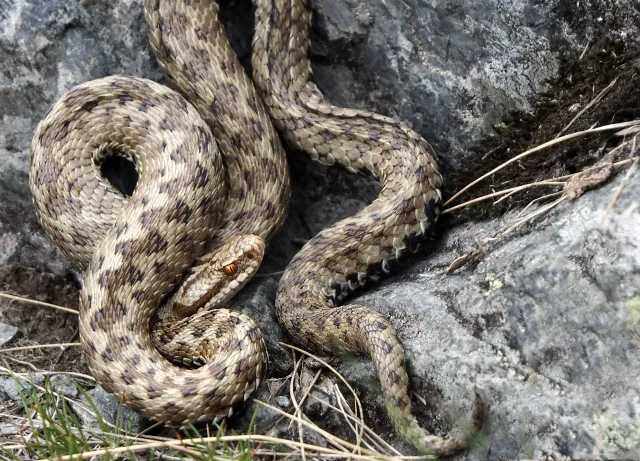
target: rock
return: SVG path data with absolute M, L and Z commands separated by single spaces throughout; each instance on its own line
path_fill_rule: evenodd
M 73 399 L 68 401 L 70 407 L 80 420 L 82 427 L 89 428 L 99 428 L 98 417 L 95 409 L 83 394 L 78 400 Z M 100 418 L 106 419 L 101 413 Z
M 4 424 L 0 425 L 0 437 L 3 436 L 12 436 L 20 434 L 20 429 L 17 425 L 5 424 L 7 425 Z
M 284 396 L 280 396 L 276 397 L 275 401 L 280 408 L 285 410 L 288 409 L 292 405 L 291 401 L 288 397 Z
M 547 91 L 550 79 L 557 78 L 564 57 L 579 55 L 590 38 L 600 37 L 607 28 L 617 37 L 636 37 L 640 8 L 631 0 L 618 2 L 614 12 L 606 1 L 575 4 L 570 1 L 544 2 L 480 0 L 451 3 L 373 0 L 366 2 L 331 0 L 311 1 L 314 14 L 314 29 L 312 55 L 315 59 L 314 76 L 324 94 L 338 105 L 364 107 L 405 120 L 447 157 L 442 159 L 452 168 L 460 168 L 469 155 L 468 148 L 480 139 L 499 134 L 495 127 L 506 114 L 515 110 L 531 113 L 541 92 Z
M 588 193 L 575 202 L 564 205 L 497 247 L 488 250 L 478 263 L 468 265 L 449 277 L 441 272 L 476 242 L 482 242 L 508 226 L 515 212 L 500 220 L 467 224 L 447 232 L 430 257 L 357 299 L 357 303 L 372 306 L 389 315 L 405 346 L 413 391 L 425 398 L 427 406 L 414 399 L 415 410 L 426 428 L 442 435 L 464 423 L 471 408 L 474 388 L 484 396 L 488 411 L 481 444 L 467 459 L 510 458 L 523 455 L 535 459 L 547 456 L 630 458 L 638 457 L 640 418 L 640 351 L 638 346 L 640 283 L 640 246 L 637 237 L 640 226 L 640 172 L 634 171 L 609 215 L 605 212 L 625 174 L 620 174 L 610 185 Z M 349 382 L 359 386 L 365 397 L 362 405 L 384 416 L 372 367 L 359 360 L 346 361 L 340 368 Z M 389 425 L 384 417 L 372 423 L 383 431 Z
M 78 385 L 75 380 L 66 375 L 55 375 L 50 378 L 50 382 L 53 390 L 58 393 L 61 394 L 70 399 L 77 399 L 80 393 L 78 389 Z
M 31 393 L 35 385 L 36 386 L 40 386 L 44 383 L 45 379 L 44 375 L 36 372 L 25 377 L 21 376 L 13 376 L 6 378 L 2 381 L 2 392 L 11 400 L 18 402 L 22 401 L 21 392 L 24 395 Z
M 17 327 L 1 322 L 0 323 L 0 347 L 6 345 L 14 339 L 19 335 L 20 331 Z
M 276 399 L 281 397 L 277 395 L 272 395 L 267 386 L 261 385 L 246 402 L 235 408 L 233 415 L 228 422 L 229 426 L 239 433 L 258 433 L 263 434 L 273 430 L 274 426 L 279 426 L 284 424 L 288 424 L 288 419 L 284 418 L 278 413 L 255 401 L 257 400 L 266 403 L 277 408 Z M 280 390 L 284 393 L 284 388 Z
M 305 415 L 317 425 L 324 430 L 328 429 L 330 433 L 344 440 L 352 440 L 354 436 L 352 429 L 347 425 L 345 416 L 327 405 L 329 404 L 336 408 L 340 408 L 333 394 L 327 394 L 321 385 L 311 391 L 305 401 L 303 409 Z
M 119 403 L 115 397 L 108 393 L 98 384 L 94 390 L 92 397 L 92 401 L 102 418 L 108 422 L 128 431 L 133 434 L 139 433 L 151 426 L 153 422 L 143 417 L 134 411 Z M 85 412 L 85 418 L 82 423 L 94 427 L 98 425 L 95 414 Z M 83 396 L 82 400 L 87 404 L 89 404 Z M 93 410 L 92 406 L 88 407 Z
M 333 410 L 323 402 L 336 406 L 336 402 L 332 395 L 326 392 L 322 389 L 315 388 L 308 393 L 309 394 L 304 403 L 304 413 L 310 418 L 316 421 L 326 421 L 326 419 L 332 415 Z M 301 388 L 306 390 L 306 385 Z
M 270 433 L 271 436 L 291 440 L 300 441 L 300 429 L 296 423 L 290 424 L 287 423 L 276 426 Z M 311 429 L 307 428 L 302 428 L 302 439 L 304 443 L 322 447 L 327 447 L 327 442 L 324 437 Z

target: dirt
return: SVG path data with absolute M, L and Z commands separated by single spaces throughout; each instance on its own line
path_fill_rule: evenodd
M 0 313 L 0 321 L 17 326 L 22 334 L 20 338 L 12 342 L 10 346 L 15 347 L 39 344 L 49 344 L 78 342 L 78 323 L 76 314 L 45 307 L 33 305 L 17 301 L 12 301 Z M 36 300 L 76 309 L 78 304 L 78 289 L 71 275 L 66 276 L 56 276 L 38 269 L 22 266 L 12 265 L 0 268 L 0 291 L 12 293 L 28 294 Z M 88 373 L 88 369 L 83 361 L 79 347 L 70 347 L 62 349 L 37 349 L 13 352 L 5 356 L 8 360 L 8 365 L 16 372 L 32 372 L 34 367 L 41 370 L 61 370 Z

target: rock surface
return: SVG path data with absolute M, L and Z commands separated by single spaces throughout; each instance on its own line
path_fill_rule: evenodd
M 427 408 L 415 403 L 424 426 L 441 434 L 465 419 L 473 386 L 479 387 L 489 407 L 484 440 L 469 459 L 557 456 L 640 456 L 633 448 L 640 445 L 637 334 L 640 315 L 639 250 L 632 231 L 639 228 L 638 201 L 640 194 L 636 172 L 603 225 L 598 225 L 617 183 L 590 193 L 548 217 L 530 231 L 489 252 L 483 260 L 449 277 L 436 275 L 480 236 L 489 236 L 504 224 L 503 220 L 465 223 L 446 233 L 433 256 L 359 299 L 389 314 L 406 345 L 413 389 L 427 399 Z M 568 61 L 573 62 L 595 42 L 604 54 L 611 52 L 604 39 L 638 47 L 640 6 L 632 0 L 540 0 L 476 0 L 448 2 L 409 0 L 311 0 L 314 16 L 312 56 L 315 81 L 333 103 L 353 107 L 364 107 L 405 120 L 438 149 L 446 177 L 475 174 L 471 149 L 485 139 L 500 138 L 504 120 L 514 112 L 532 113 Z M 149 48 L 139 0 L 81 2 L 6 0 L 0 7 L 0 288 L 42 300 L 70 305 L 77 298 L 70 266 L 39 227 L 26 185 L 31 134 L 51 103 L 73 85 L 118 72 L 163 81 Z M 288 223 L 273 243 L 263 273 L 281 270 L 304 241 L 337 219 L 353 213 L 376 196 L 376 182 L 311 164 L 304 156 L 291 151 L 293 196 Z M 269 343 L 272 376 L 285 376 L 291 368 L 291 355 L 276 344 L 284 339 L 273 320 L 273 279 L 266 278 L 251 284 L 254 291 L 238 301 L 261 325 Z M 34 307 L 26 307 L 22 325 L 15 305 L 0 299 L 0 310 L 32 340 L 40 342 L 38 332 L 65 331 L 62 341 L 73 341 L 75 320 L 72 314 L 40 315 Z M 251 15 L 249 0 L 223 0 L 222 15 L 234 45 L 244 63 L 248 61 Z M 371 391 L 372 367 L 357 359 L 340 368 L 365 394 L 371 425 L 389 439 L 394 437 Z M 484 164 L 500 163 L 488 152 L 482 154 Z M 67 362 L 79 368 L 80 359 Z M 461 186 L 453 179 L 448 187 Z
M 121 405 L 115 397 L 108 393 L 98 384 L 93 391 L 92 402 L 98 410 L 102 419 L 121 428 L 125 428 L 132 433 L 139 433 L 151 426 L 153 422 L 143 417 L 134 411 L 123 405 Z M 99 427 L 98 417 L 90 404 L 83 395 L 80 401 L 83 405 L 82 411 L 75 409 L 82 418 L 83 422 L 83 426 L 92 427 Z
M 12 377 L 4 378 L 0 384 L 2 393 L 9 399 L 15 401 L 20 401 L 23 395 L 27 395 L 31 393 L 35 386 L 40 386 L 44 383 L 45 377 L 41 374 L 35 373 L 25 377 Z
M 17 327 L 4 323 L 0 322 L 0 346 L 4 346 L 5 344 L 9 343 L 19 335 L 20 331 Z
M 561 207 L 528 231 L 487 252 L 479 262 L 448 276 L 441 273 L 476 242 L 487 243 L 496 232 L 509 226 L 517 213 L 507 214 L 504 220 L 463 225 L 447 233 L 429 259 L 413 265 L 410 270 L 357 299 L 358 303 L 372 306 L 389 315 L 405 346 L 414 390 L 428 400 L 427 408 L 414 398 L 414 403 L 427 428 L 438 430 L 463 423 L 471 407 L 474 387 L 485 397 L 489 415 L 483 431 L 485 438 L 470 459 L 506 459 L 518 456 L 538 459 L 544 456 L 636 458 L 640 455 L 640 282 L 640 170 L 635 169 L 609 215 L 606 211 L 624 173 L 609 185 Z M 350 383 L 362 383 L 374 374 L 371 367 L 358 362 L 341 368 Z M 375 395 L 374 389 L 363 388 L 368 394 Z

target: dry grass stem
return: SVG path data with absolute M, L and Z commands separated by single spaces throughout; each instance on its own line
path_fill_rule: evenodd
M 315 360 L 331 371 L 332 373 L 342 381 L 354 397 L 356 408 L 356 414 L 362 415 L 364 414 L 361 403 L 354 389 L 342 375 L 333 367 L 329 363 L 314 355 L 295 346 L 285 343 L 278 343 L 284 347 L 292 349 L 301 353 Z
M 294 385 L 295 379 L 298 375 L 299 366 L 302 362 L 301 358 L 295 361 L 294 369 L 290 383 L 290 396 L 295 409 L 294 414 L 297 418 L 300 441 L 303 442 L 302 437 L 303 430 L 300 421 L 303 419 L 311 423 L 304 413 L 301 407 L 315 385 L 323 369 L 318 370 L 309 384 L 304 391 L 300 401 L 297 400 L 294 389 Z M 354 433 L 356 437 L 356 448 L 351 449 L 351 452 L 357 453 L 361 453 L 360 446 L 361 448 L 363 429 L 359 431 L 354 429 Z M 334 440 L 328 440 L 329 443 L 336 448 L 342 451 L 349 452 L 349 448 L 344 446 L 341 442 L 341 439 L 338 438 Z M 364 424 L 362 419 L 358 420 L 361 428 Z M 314 360 L 318 358 L 312 355 L 311 356 Z M 314 397 L 316 401 L 320 399 Z M 302 455 L 305 456 L 303 451 Z
M 61 348 L 79 346 L 82 344 L 75 342 L 73 343 L 62 343 L 48 344 L 44 344 L 25 346 L 14 347 L 10 348 L 0 349 L 0 353 L 7 353 L 19 351 L 30 350 L 34 350 L 50 348 Z
M 400 457 L 401 453 L 396 450 L 396 449 L 383 439 L 374 431 L 365 424 L 362 418 L 357 418 L 352 409 L 348 406 L 345 398 L 337 385 L 334 385 L 334 389 L 336 396 L 336 401 L 340 404 L 340 408 L 338 408 L 313 395 L 311 397 L 325 405 L 329 408 L 343 415 L 348 420 L 353 421 L 353 423 L 360 425 L 363 429 L 371 443 L 377 445 L 377 450 L 382 452 L 386 451 L 391 452 Z M 344 405 L 340 403 L 344 401 Z
M 541 181 L 518 186 L 484 195 L 468 201 L 443 210 L 442 214 L 450 213 L 457 210 L 479 202 L 487 200 L 492 198 L 506 195 L 509 196 L 517 192 L 534 187 L 549 186 L 561 186 L 565 183 L 554 179 Z
M 546 194 L 535 199 L 534 199 L 530 202 L 518 213 L 516 217 L 518 218 L 525 214 L 526 211 L 531 207 L 539 202 L 555 197 L 560 196 L 564 193 L 563 191 L 559 191 L 554 193 Z
M 303 461 L 306 461 L 306 455 L 304 447 L 304 432 L 303 427 L 301 422 L 303 417 L 303 413 L 295 395 L 295 391 L 294 386 L 295 381 L 301 361 L 301 359 L 296 359 L 294 351 L 292 351 L 294 362 L 294 369 L 290 381 L 290 397 L 295 409 L 294 415 L 298 418 L 298 432 L 299 440 L 302 445 L 300 450 Z M 308 388 L 305 393 L 308 392 L 315 383 L 315 378 L 311 384 Z M 316 376 L 320 375 L 317 372 Z
M 56 371 L 40 370 L 36 370 L 36 373 L 43 375 L 66 375 L 78 377 L 87 380 L 91 382 L 95 382 L 95 380 L 92 376 L 77 372 L 65 371 Z M 0 366 L 0 375 L 14 376 L 19 377 L 28 377 L 34 373 L 22 373 L 14 372 L 5 367 Z
M 604 225 L 606 219 L 610 213 L 623 190 L 632 174 L 635 172 L 636 166 L 638 164 L 639 158 L 635 158 L 632 165 L 627 172 L 625 176 L 618 186 L 610 202 L 605 210 L 604 214 L 601 220 L 599 225 L 602 226 Z
M 568 200 L 565 194 L 564 194 L 553 202 L 529 214 L 522 218 L 512 225 L 500 233 L 500 236 L 504 236 L 523 224 L 530 221 L 535 218 L 540 216 L 546 213 L 564 201 Z
M 640 120 L 607 125 L 577 132 L 565 135 L 542 144 L 526 151 L 510 159 L 468 184 L 446 201 L 442 206 L 447 207 L 453 201 L 469 189 L 483 180 L 501 170 L 507 166 L 532 154 L 540 151 L 557 144 L 582 136 L 593 133 L 617 130 L 633 127 L 640 126 Z
M 278 438 L 259 435 L 234 435 L 232 436 L 208 437 L 166 441 L 157 441 L 142 443 L 124 447 L 106 448 L 69 455 L 56 457 L 54 461 L 71 461 L 81 459 L 89 459 L 99 456 L 125 454 L 163 448 L 175 450 L 181 447 L 193 447 L 208 443 L 231 442 L 250 442 L 255 441 L 288 446 L 294 450 L 303 447 L 310 451 L 326 454 L 335 459 L 354 459 L 367 461 L 380 460 L 395 461 L 424 460 L 424 457 L 412 456 L 391 457 L 375 454 L 363 455 L 339 452 L 329 448 Z M 276 453 L 270 450 L 266 454 L 271 456 Z M 50 458 L 42 458 L 38 461 L 50 461 Z M 278 453 L 289 457 L 290 453 Z M 225 459 L 220 456 L 215 459 Z
M 48 307 L 67 312 L 71 313 L 78 314 L 77 310 L 66 307 L 60 306 L 54 304 L 33 300 L 25 297 L 13 295 L 4 292 L 0 292 L 0 297 L 12 300 L 43 306 Z
M 350 410 L 348 403 L 336 385 L 333 385 L 334 394 L 338 407 L 331 406 L 328 408 L 335 408 L 338 413 L 342 415 L 346 423 L 354 434 L 356 438 L 356 444 L 359 448 L 364 443 L 367 447 L 373 451 L 377 451 L 372 447 L 371 447 L 365 438 L 365 425 L 363 419 L 354 417 L 350 419 L 350 416 L 345 409 L 345 407 Z
M 614 87 L 617 82 L 618 78 L 616 77 L 610 84 L 601 91 L 586 105 L 579 111 L 576 115 L 554 138 L 558 138 L 560 136 L 570 128 L 584 113 L 592 107 L 599 103 L 610 90 Z
M 345 440 L 340 439 L 334 435 L 322 429 L 315 425 L 295 416 L 285 412 L 267 403 L 257 399 L 253 399 L 253 401 L 262 406 L 281 415 L 300 422 L 303 425 L 317 432 L 328 440 L 332 440 L 338 442 L 342 445 L 351 450 L 359 448 L 364 454 L 337 452 L 342 455 L 354 457 L 354 459 L 370 459 L 369 456 L 381 456 L 381 455 L 372 451 L 365 449 Z M 383 456 L 379 459 L 392 459 L 386 456 Z M 301 442 L 296 442 L 288 441 L 291 443 L 295 443 L 299 444 Z M 408 457 L 411 459 L 420 459 L 418 458 Z M 304 444 L 306 448 L 309 445 Z
M 552 178 L 532 183 L 521 185 L 484 195 L 451 207 L 445 209 L 440 213 L 444 214 L 452 212 L 479 202 L 506 195 L 511 195 L 512 193 L 536 187 L 557 187 L 564 186 L 568 180 L 581 174 L 584 172 L 578 172 L 576 173 L 570 174 Z M 615 169 L 632 163 L 636 160 L 632 158 L 616 162 L 610 165 Z M 595 165 L 583 171 L 588 171 L 595 168 L 602 168 L 598 165 Z M 494 203 L 495 204 L 499 203 L 499 200 Z M 613 149 L 618 149 L 619 146 Z

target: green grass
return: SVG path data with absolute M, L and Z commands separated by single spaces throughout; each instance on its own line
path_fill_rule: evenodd
M 102 417 L 91 398 L 81 386 L 76 384 L 79 392 L 95 415 L 95 424 L 90 428 L 85 427 L 81 419 L 72 408 L 71 400 L 57 392 L 53 387 L 48 376 L 42 386 L 25 385 L 25 380 L 13 375 L 12 377 L 19 389 L 24 415 L 18 419 L 19 433 L 15 436 L 5 438 L 0 444 L 0 460 L 15 461 L 42 459 L 87 459 L 99 454 L 103 460 L 149 460 L 158 459 L 161 452 L 162 458 L 173 457 L 181 459 L 217 460 L 222 459 L 247 460 L 254 459 L 253 451 L 256 446 L 248 437 L 235 443 L 230 443 L 224 440 L 223 426 L 219 426 L 214 437 L 204 437 L 194 426 L 185 431 L 183 440 L 168 438 L 134 434 L 131 430 L 131 425 L 117 414 L 113 425 Z M 249 429 L 249 435 L 254 426 L 255 413 Z M 172 443 L 178 446 L 171 448 Z
M 364 460 L 376 459 L 401 460 L 399 453 L 385 449 L 382 440 L 365 427 L 357 411 L 347 410 L 351 422 L 369 434 L 354 444 L 327 433 L 305 418 L 301 413 L 292 415 L 263 402 L 256 401 L 260 406 L 289 420 L 300 428 L 299 440 L 290 440 L 253 433 L 258 409 L 254 413 L 247 432 L 243 434 L 228 434 L 223 424 L 215 427 L 206 427 L 206 436 L 192 425 L 174 438 L 132 433 L 130 422 L 119 414 L 115 416 L 115 424 L 108 421 L 101 415 L 91 397 L 82 386 L 75 383 L 81 397 L 72 399 L 57 392 L 48 376 L 42 385 L 25 384 L 29 380 L 12 373 L 11 377 L 20 389 L 22 416 L 10 416 L 19 429 L 18 434 L 10 436 L 0 436 L 0 460 L 15 461 L 52 459 L 61 461 L 87 459 L 118 460 L 192 459 L 207 461 L 212 460 L 292 459 L 343 459 L 348 458 Z M 319 433 L 329 442 L 329 447 L 316 446 L 305 441 L 302 437 L 302 427 Z M 80 404 L 84 404 L 83 414 L 90 410 L 96 421 L 89 427 L 85 426 L 76 410 Z M 308 388 L 302 398 L 294 397 L 299 409 L 309 392 Z M 327 403 L 332 409 L 346 415 L 345 410 L 334 407 Z M 374 441 L 374 449 L 367 445 L 366 440 Z M 0 418 L 6 420 L 9 413 L 1 413 Z M 362 413 L 362 408 L 358 400 L 357 405 Z

